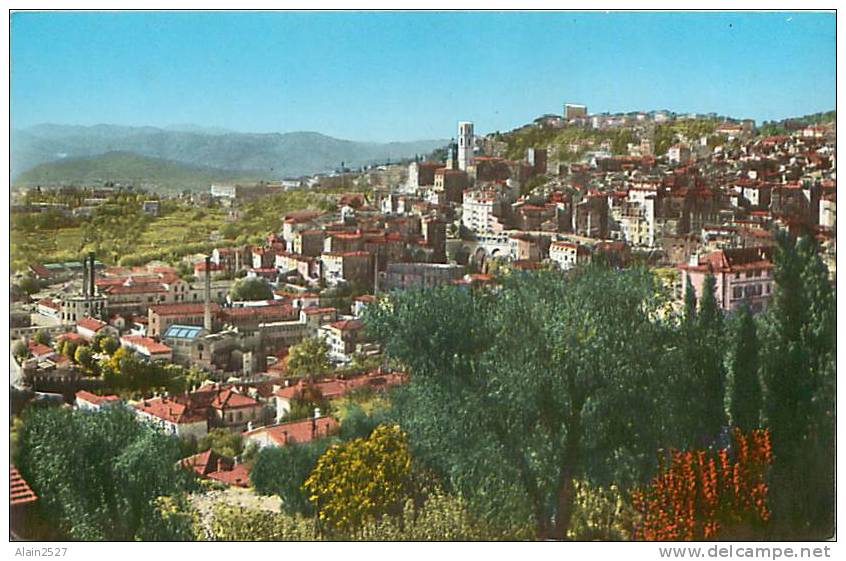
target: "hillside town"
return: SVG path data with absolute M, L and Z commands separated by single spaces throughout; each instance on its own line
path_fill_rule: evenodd
M 656 111 L 593 115 L 586 105 L 567 102 L 559 114 L 549 114 L 508 133 L 478 134 L 484 123 L 457 122 L 454 139 L 446 148 L 414 159 L 281 182 L 210 185 L 207 192 L 169 195 L 198 209 L 221 208 L 237 221 L 244 204 L 333 184 L 330 204 L 283 213 L 259 243 L 228 243 L 220 236 L 210 238 L 212 251 L 182 255 L 179 260 L 120 265 L 112 255 L 86 251 L 70 262 L 32 262 L 12 276 L 13 288 L 28 278 L 32 290 L 12 289 L 10 382 L 19 399 L 89 412 L 118 408 L 184 442 L 180 468 L 199 477 L 222 503 L 236 496 L 260 505 L 265 498 L 251 481 L 255 456 L 263 451 L 341 438 L 350 422 L 349 407 L 378 402 L 416 373 L 384 350 L 385 343 L 368 325 L 369 317 L 395 294 L 452 287 L 459 292 L 492 289 L 527 272 L 544 271 L 567 277 L 596 262 L 621 270 L 644 266 L 659 278 L 669 314 L 682 314 L 688 299 L 704 302 L 710 289 L 722 315 L 765 313 L 774 297 L 774 260 L 779 232 L 815 239 L 831 285 L 836 279 L 836 130 L 833 121 L 785 121 L 775 130 L 746 119 Z M 94 214 L 124 188 L 88 184 L 91 195 L 67 214 Z M 24 510 L 42 500 L 13 466 L 13 507 Z M 154 217 L 163 210 L 167 197 L 149 195 L 139 210 Z M 13 208 L 13 213 L 36 214 L 45 210 L 32 204 Z M 224 454 L 219 446 L 200 445 L 230 439 L 238 442 Z M 34 530 L 24 524 L 13 530 L 25 537 Z

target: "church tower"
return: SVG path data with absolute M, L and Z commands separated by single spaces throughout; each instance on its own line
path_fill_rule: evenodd
M 473 122 L 463 121 L 458 123 L 458 135 L 459 139 L 458 148 L 458 166 L 461 171 L 466 171 L 468 166 L 474 166 L 473 150 L 474 146 L 474 127 Z

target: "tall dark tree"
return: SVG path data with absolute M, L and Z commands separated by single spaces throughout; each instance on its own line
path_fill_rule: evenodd
M 696 316 L 697 298 L 696 300 L 695 290 L 689 276 L 688 276 L 685 283 L 684 304 L 684 320 L 689 323 L 695 320 Z
M 743 306 L 734 319 L 733 342 L 729 358 L 728 384 L 729 407 L 732 424 L 746 431 L 759 427 L 762 403 L 762 393 L 759 372 L 759 344 L 755 320 L 748 307 Z
M 705 277 L 698 316 L 698 321 L 702 338 L 701 345 L 703 402 L 705 406 L 705 416 L 702 420 L 706 435 L 715 440 L 727 424 L 725 405 L 725 371 L 723 362 L 724 344 L 724 335 L 723 314 L 716 297 L 716 278 L 710 274 Z
M 774 265 L 775 290 L 763 326 L 762 370 L 764 383 L 764 418 L 772 433 L 774 458 L 772 492 L 774 526 L 780 536 L 801 539 L 821 539 L 832 535 L 834 526 L 834 415 L 835 411 L 836 311 L 834 292 L 814 241 L 810 238 L 793 239 L 784 232 L 776 237 Z
M 564 539 L 574 506 L 574 479 L 585 478 L 599 482 L 641 482 L 655 466 L 654 451 L 665 443 L 661 437 L 667 419 L 662 389 L 668 386 L 666 327 L 658 320 L 659 293 L 654 277 L 641 270 L 618 271 L 594 266 L 565 278 L 548 271 L 510 275 L 497 290 L 463 290 L 453 287 L 397 293 L 383 306 L 368 307 L 366 323 L 373 334 L 381 341 L 388 356 L 401 362 L 411 372 L 410 382 L 398 391 L 395 401 L 396 415 L 412 446 L 414 456 L 452 488 L 470 500 L 477 514 L 502 523 L 509 519 L 516 525 L 532 520 L 540 537 Z

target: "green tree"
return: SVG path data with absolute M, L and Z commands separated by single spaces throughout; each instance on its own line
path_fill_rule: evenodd
M 413 487 L 411 455 L 404 435 L 397 426 L 381 425 L 368 437 L 330 446 L 320 458 L 303 485 L 316 509 L 319 520 L 327 525 L 329 530 L 349 531 L 358 528 L 368 520 L 379 518 L 387 514 L 399 514 L 406 499 L 410 497 Z
M 13 344 L 12 349 L 13 356 L 19 360 L 24 359 L 29 357 L 30 353 L 26 343 L 22 340 L 18 340 Z
M 822 539 L 834 534 L 834 439 L 836 339 L 836 309 L 834 292 L 814 240 L 808 236 L 795 240 L 781 232 L 776 238 L 774 257 L 774 274 L 775 286 L 770 304 L 761 326 L 763 345 L 761 355 L 762 376 L 764 383 L 764 419 L 772 434 L 774 460 L 772 478 L 773 523 L 781 538 Z
M 250 277 L 241 279 L 233 283 L 229 293 L 230 297 L 233 301 L 242 301 L 273 300 L 273 292 L 271 287 L 267 281 L 259 277 Z
M 20 278 L 16 283 L 19 289 L 28 295 L 34 294 L 40 290 L 40 283 L 31 273 L 27 273 Z
M 330 439 L 321 439 L 307 443 L 294 444 L 282 447 L 265 447 L 258 452 L 250 472 L 250 479 L 258 493 L 269 495 L 274 494 L 280 497 L 283 509 L 288 513 L 310 515 L 314 514 L 314 508 L 303 487 L 304 482 L 313 469 L 318 459 L 334 440 Z
M 759 345 L 755 320 L 748 307 L 744 305 L 734 318 L 733 343 L 729 355 L 728 382 L 728 394 L 729 408 L 732 424 L 746 431 L 750 431 L 760 426 L 760 419 L 762 404 L 762 393 L 759 374 Z
M 74 354 L 74 361 L 87 371 L 93 373 L 96 371 L 97 362 L 94 357 L 94 354 L 90 347 L 86 345 L 78 345 Z
M 105 353 L 111 356 L 115 354 L 121 347 L 119 340 L 113 336 L 107 336 L 101 340 L 100 345 L 100 349 Z
M 50 346 L 51 342 L 51 338 L 49 333 L 45 330 L 40 330 L 35 333 L 32 339 L 35 343 L 37 343 Z
M 300 377 L 307 377 L 314 378 L 327 371 L 331 366 L 328 355 L 328 348 L 324 340 L 316 336 L 305 339 L 299 343 L 290 347 L 287 362 L 287 371 L 291 376 Z
M 696 317 L 697 301 L 694 288 L 689 276 L 685 285 L 684 302 L 684 321 L 689 324 L 693 322 Z
M 210 449 L 219 454 L 229 457 L 234 457 L 239 455 L 243 450 L 243 440 L 240 434 L 224 428 L 214 428 L 209 431 L 207 435 L 201 438 L 198 444 L 198 451 L 205 451 Z
M 158 497 L 180 492 L 187 484 L 184 470 L 178 467 L 179 449 L 177 441 L 137 421 L 132 413 L 122 408 L 109 408 L 103 412 L 91 413 L 61 408 L 28 408 L 23 417 L 24 422 L 19 435 L 19 468 L 38 496 L 51 520 L 73 540 L 135 540 L 155 518 L 153 501 Z
M 698 367 L 696 374 L 699 379 L 700 402 L 703 408 L 701 420 L 702 434 L 702 443 L 708 445 L 716 440 L 726 425 L 725 402 L 725 373 L 723 363 L 723 315 L 716 298 L 716 278 L 709 273 L 704 280 L 697 318 L 699 339 L 695 357 L 691 357 L 691 362 Z
M 512 521 L 517 526 L 531 519 L 540 537 L 565 539 L 574 507 L 576 480 L 631 483 L 644 480 L 656 465 L 653 450 L 665 445 L 666 426 L 674 423 L 665 409 L 673 369 L 670 348 L 674 344 L 657 312 L 662 305 L 655 277 L 640 268 L 621 271 L 593 265 L 566 277 L 546 271 L 506 277 L 497 291 L 464 291 L 451 287 L 396 293 L 383 305 L 365 311 L 367 327 L 382 344 L 386 355 L 406 365 L 411 379 L 395 394 L 395 413 L 414 446 L 414 456 L 448 485 L 448 491 L 463 495 L 486 520 Z
M 64 339 L 61 343 L 57 350 L 73 362 L 78 362 L 76 359 L 76 353 L 81 344 L 78 341 L 70 339 Z

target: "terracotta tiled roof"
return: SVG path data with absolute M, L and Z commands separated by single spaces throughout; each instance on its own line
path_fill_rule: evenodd
M 36 501 L 38 497 L 23 478 L 15 466 L 10 464 L 10 505 L 17 505 L 29 503 Z
M 282 320 L 288 318 L 295 319 L 297 315 L 296 309 L 292 306 L 288 304 L 275 305 L 275 304 L 266 306 L 248 306 L 236 308 L 226 308 L 221 311 L 221 315 L 224 320 L 233 320 L 247 318 L 254 318 L 258 321 L 270 319 L 273 320 Z
M 77 342 L 86 340 L 82 336 L 77 333 L 73 332 L 69 332 L 61 334 L 57 337 L 57 341 L 62 341 L 66 340 L 73 341 L 77 341 Z
M 149 310 L 153 313 L 160 316 L 199 315 L 204 313 L 204 303 L 170 303 L 168 304 L 161 304 L 150 306 Z M 216 303 L 210 303 L 211 313 L 217 313 L 220 309 L 220 305 Z
M 90 317 L 85 317 L 77 321 L 77 326 L 91 331 L 95 333 L 104 327 L 108 325 L 107 323 Z
M 51 354 L 55 351 L 49 347 L 40 343 L 30 342 L 28 348 L 31 354 L 35 356 L 46 356 Z
M 33 263 L 28 267 L 38 276 L 44 278 L 50 278 L 53 273 L 48 269 L 42 265 L 37 263 Z
M 260 406 L 259 402 L 253 398 L 243 394 L 236 392 L 231 389 L 226 389 L 225 391 L 219 392 L 211 402 L 211 407 L 218 409 L 230 409 Z
M 153 354 L 161 354 L 170 352 L 173 350 L 168 346 L 158 342 L 151 338 L 135 335 L 127 335 L 122 337 L 121 336 L 121 341 L 136 347 L 141 347 L 147 350 L 148 353 Z
M 160 293 L 167 292 L 167 289 L 159 283 L 152 283 L 150 284 L 143 284 L 128 286 L 110 286 L 102 290 L 108 294 L 132 294 L 155 293 Z
M 338 310 L 333 307 L 309 307 L 302 310 L 302 312 L 308 315 L 328 313 L 335 312 Z
M 203 412 L 190 408 L 184 404 L 168 398 L 155 398 L 142 401 L 135 405 L 136 409 L 147 414 L 174 424 L 194 423 L 207 420 Z
M 211 450 L 208 450 L 181 460 L 182 466 L 193 471 L 201 476 L 220 481 L 226 484 L 244 487 L 248 485 L 249 481 L 249 468 L 243 464 L 236 464 L 234 459 L 223 456 Z
M 363 322 L 359 320 L 342 320 L 329 324 L 330 327 L 343 331 L 355 330 L 363 328 L 364 326 Z
M 38 305 L 50 308 L 56 310 L 60 310 L 60 305 L 50 298 L 48 297 L 42 299 L 38 301 Z
M 322 417 L 315 420 L 311 419 L 306 419 L 262 427 L 242 434 L 247 437 L 261 433 L 265 433 L 279 446 L 295 443 L 304 443 L 327 436 L 336 431 L 339 426 L 338 422 L 332 417 Z
M 95 405 L 99 405 L 117 401 L 119 400 L 119 396 L 113 395 L 99 396 L 84 390 L 79 390 L 81 391 L 76 392 L 75 397 L 82 400 Z

